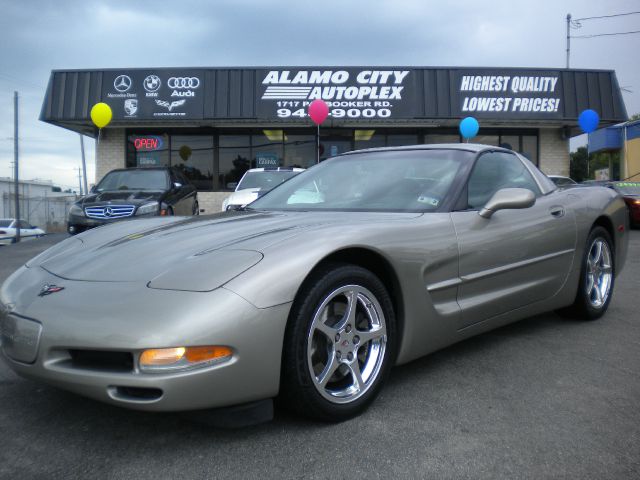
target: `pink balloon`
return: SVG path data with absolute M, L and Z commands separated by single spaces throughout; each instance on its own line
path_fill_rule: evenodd
M 317 99 L 310 104 L 308 108 L 308 113 L 313 122 L 317 125 L 322 124 L 327 117 L 329 113 L 328 105 L 322 100 Z

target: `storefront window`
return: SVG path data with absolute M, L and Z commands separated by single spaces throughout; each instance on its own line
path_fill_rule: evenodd
M 507 148 L 514 151 L 520 151 L 520 136 L 516 135 L 500 135 L 500 147 Z
M 213 159 L 214 151 L 213 136 L 209 135 L 171 135 L 171 166 L 179 170 L 195 185 L 198 190 L 205 191 L 211 191 L 213 187 L 214 172 L 213 171 Z
M 459 134 L 447 134 L 433 133 L 429 133 L 425 135 L 424 143 L 427 144 L 450 143 L 460 143 L 460 138 Z
M 480 144 L 486 145 L 499 146 L 499 135 L 495 135 L 479 134 L 479 135 L 469 140 L 470 142 Z
M 200 191 L 233 190 L 245 172 L 251 168 L 287 166 L 309 168 L 317 162 L 316 134 L 313 128 L 281 129 L 273 128 L 240 130 L 227 134 L 224 129 L 218 131 L 219 145 L 215 145 L 214 129 L 172 130 L 168 133 L 151 130 L 132 133 L 127 136 L 126 167 L 169 166 L 178 168 Z M 356 128 L 321 128 L 320 158 L 323 160 L 356 149 L 361 149 L 418 144 L 423 135 L 425 144 L 446 143 L 460 143 L 461 139 L 456 127 L 422 129 Z M 484 129 L 472 142 L 506 147 L 522 153 L 534 163 L 538 165 L 538 137 L 535 129 L 520 130 L 519 129 Z
M 126 166 L 129 168 L 138 167 L 169 166 L 169 134 L 156 134 L 142 135 L 134 134 L 127 137 L 127 159 Z
M 525 156 L 532 162 L 536 165 L 538 165 L 538 137 L 535 135 L 522 135 L 522 149 L 521 153 Z
M 219 166 L 218 183 L 221 190 L 234 190 L 242 175 L 251 167 L 251 160 L 250 135 L 219 135 Z
M 287 132 L 285 138 L 285 165 L 290 166 L 306 168 L 313 166 L 316 162 L 316 136 L 314 135 L 292 134 Z
M 418 143 L 418 138 L 417 134 L 393 133 L 387 134 L 387 146 L 391 147 L 393 146 L 414 145 Z
M 356 150 L 371 148 L 383 147 L 386 146 L 386 135 L 378 130 L 371 129 L 367 130 L 358 130 L 358 129 L 354 131 L 354 145 Z
M 353 131 L 350 129 L 330 129 L 323 130 L 321 127 L 320 132 L 320 161 L 330 158 L 349 151 L 353 150 Z
M 284 132 L 281 130 L 263 130 L 261 134 L 252 135 L 252 168 L 277 167 L 283 165 L 283 150 Z

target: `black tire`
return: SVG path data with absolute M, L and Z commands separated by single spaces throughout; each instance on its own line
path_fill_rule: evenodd
M 607 310 L 612 298 L 615 281 L 615 260 L 613 243 L 607 230 L 599 226 L 595 226 L 591 231 L 587 239 L 585 250 L 581 263 L 581 269 L 576 297 L 572 305 L 560 311 L 560 313 L 571 318 L 586 320 L 595 320 L 603 316 Z M 590 258 L 593 258 L 593 249 L 597 242 L 602 242 L 607 247 L 609 258 L 607 263 L 610 264 L 610 276 L 606 296 L 600 304 L 594 298 L 593 289 L 590 290 Z
M 305 282 L 293 303 L 286 330 L 283 351 L 282 384 L 281 400 L 292 409 L 305 416 L 324 421 L 337 422 L 351 418 L 363 412 L 377 396 L 395 361 L 397 339 L 396 334 L 396 321 L 392 301 L 383 283 L 370 271 L 354 265 L 339 263 L 331 263 L 317 269 Z M 344 329 L 338 328 L 330 332 L 340 332 L 330 341 L 328 335 L 312 328 L 317 313 L 326 301 L 327 317 L 318 316 L 326 328 L 330 310 L 335 321 L 333 328 L 343 323 Z M 327 387 L 317 385 L 318 377 L 312 373 L 314 362 L 309 360 L 316 354 L 308 352 L 316 352 L 327 357 L 325 366 L 320 374 L 330 370 L 335 373 L 328 375 Z M 356 388 L 356 392 L 340 399 L 331 397 L 329 385 L 340 385 L 340 381 L 345 385 L 353 383 L 351 387 L 341 387 L 346 390 Z M 350 326 L 347 296 L 355 292 L 356 304 L 354 327 Z M 340 305 L 341 297 L 344 301 L 345 312 L 336 314 L 336 305 Z M 325 344 L 323 349 L 316 346 L 320 338 Z M 360 361 L 363 367 L 373 365 L 370 370 L 361 369 Z M 360 381 L 356 381 L 355 369 L 357 369 Z M 331 370 L 329 364 L 338 366 L 336 370 Z M 348 353 L 342 353 L 343 349 L 353 349 Z M 363 340 L 368 334 L 371 340 Z M 348 289 L 341 293 L 337 293 L 342 289 Z M 342 338 L 338 341 L 341 332 Z

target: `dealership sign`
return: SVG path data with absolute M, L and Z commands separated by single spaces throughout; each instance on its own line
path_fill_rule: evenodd
M 163 120 L 203 118 L 203 78 L 202 71 L 186 70 L 164 70 L 158 71 L 136 70 L 124 72 L 105 72 L 103 79 L 102 94 L 103 101 L 111 106 L 115 119 L 120 120 L 153 119 Z
M 260 96 L 257 107 L 258 117 L 273 117 L 285 120 L 307 120 L 307 110 L 312 101 L 319 99 L 325 101 L 329 108 L 329 119 L 382 119 L 411 116 L 414 112 L 414 103 L 405 99 L 412 97 L 415 88 L 411 70 L 396 69 L 386 70 L 344 68 L 346 69 L 284 70 L 269 70 L 260 75 L 258 89 Z
M 458 91 L 460 112 L 461 116 L 473 115 L 479 117 L 511 118 L 526 117 L 530 118 L 541 117 L 547 118 L 560 116 L 561 98 L 559 82 L 559 74 L 555 72 L 546 72 L 524 71 L 499 74 L 493 69 L 489 71 L 460 70 L 458 77 Z
M 624 118 L 624 106 L 614 73 L 610 71 L 584 71 L 560 69 L 470 68 L 376 67 L 285 67 L 277 66 L 257 68 L 173 68 L 54 72 L 43 115 L 45 121 L 88 120 L 87 105 L 103 102 L 111 106 L 114 121 L 123 124 L 206 121 L 212 125 L 227 122 L 260 125 L 283 123 L 304 126 L 313 124 L 308 115 L 308 107 L 314 100 L 323 100 L 329 107 L 328 125 L 361 125 L 401 121 L 422 124 L 451 125 L 466 117 L 499 121 L 562 120 L 575 123 L 581 111 L 592 108 L 607 122 Z

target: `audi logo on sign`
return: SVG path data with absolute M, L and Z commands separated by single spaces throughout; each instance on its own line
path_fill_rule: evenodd
M 167 86 L 172 89 L 195 89 L 199 87 L 200 82 L 199 78 L 195 77 L 170 77 L 167 83 Z

